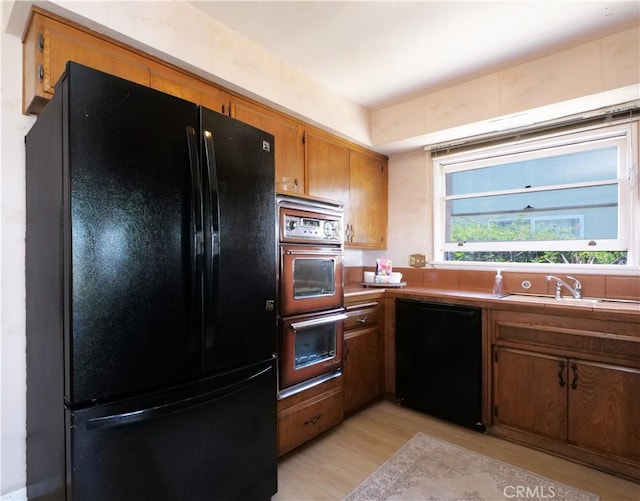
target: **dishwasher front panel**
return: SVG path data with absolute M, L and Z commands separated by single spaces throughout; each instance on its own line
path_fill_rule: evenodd
M 482 423 L 482 336 L 481 309 L 474 307 L 398 299 L 396 303 L 396 395 L 404 406 L 483 432 L 486 426 Z

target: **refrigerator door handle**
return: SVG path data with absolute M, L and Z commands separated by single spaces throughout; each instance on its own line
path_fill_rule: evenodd
M 192 269 L 195 276 L 195 257 L 203 253 L 203 233 L 202 210 L 202 181 L 198 165 L 198 150 L 195 130 L 193 126 L 187 126 L 186 129 L 189 157 L 191 180 L 192 185 L 191 224 L 193 237 L 192 262 Z
M 207 262 L 205 266 L 205 302 L 206 306 L 205 315 L 205 329 L 204 340 L 206 349 L 212 349 L 214 340 L 216 311 L 218 292 L 215 288 L 217 272 L 219 264 L 220 244 L 220 212 L 218 182 L 218 178 L 214 145 L 212 132 L 208 130 L 203 130 L 204 157 L 204 167 L 207 181 L 205 193 L 205 200 L 207 223 L 207 238 L 210 243 L 210 251 L 207 256 Z
M 222 398 L 235 392 L 240 391 L 254 384 L 268 375 L 274 370 L 274 366 L 269 366 L 237 382 L 197 396 L 191 397 L 165 404 L 138 410 L 90 419 L 86 423 L 86 430 L 97 430 L 147 421 L 154 419 L 176 412 L 182 411 Z
M 190 245 L 190 264 L 191 296 L 193 305 L 197 304 L 202 301 L 201 292 L 201 283 L 199 276 L 202 267 L 201 258 L 204 249 L 203 230 L 202 183 L 202 179 L 199 167 L 199 158 L 196 132 L 194 126 L 187 126 L 186 129 L 192 193 L 190 223 L 191 240 Z M 199 345 L 201 336 L 201 321 L 199 308 L 192 306 L 190 311 L 192 328 L 189 332 L 190 336 L 189 345 L 191 350 Z

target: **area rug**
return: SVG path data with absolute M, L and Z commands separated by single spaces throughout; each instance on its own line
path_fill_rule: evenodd
M 419 432 L 393 456 L 348 496 L 345 501 L 491 501 L 511 500 L 515 501 L 534 500 L 559 501 L 598 501 L 598 496 L 458 446 Z

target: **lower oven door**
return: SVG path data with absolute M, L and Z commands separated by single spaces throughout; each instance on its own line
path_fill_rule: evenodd
M 306 312 L 335 309 L 343 306 L 343 252 L 341 248 L 333 247 L 282 245 L 281 250 L 281 297 L 280 312 L 282 317 L 298 315 Z
M 340 309 L 318 314 L 296 316 L 281 320 L 280 386 L 283 389 L 327 373 L 334 372 L 342 367 L 343 332 L 346 315 Z

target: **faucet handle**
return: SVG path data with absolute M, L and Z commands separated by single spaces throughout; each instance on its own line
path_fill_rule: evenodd
M 582 289 L 582 285 L 580 281 L 574 277 L 566 275 L 568 276 L 566 277 L 574 281 L 573 287 L 576 293 L 576 298 L 580 299 Z

